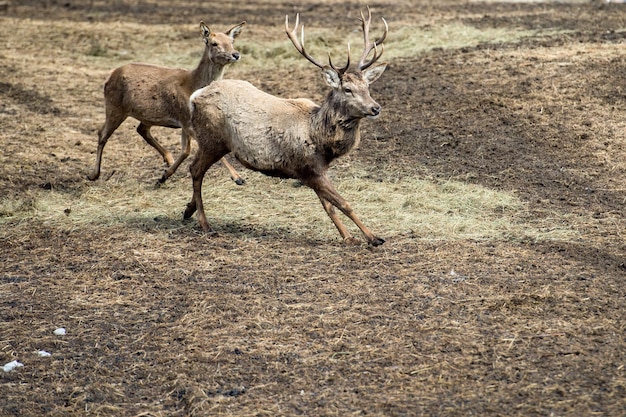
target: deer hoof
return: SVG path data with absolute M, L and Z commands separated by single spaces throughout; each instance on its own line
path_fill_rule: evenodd
M 186 220 L 188 219 L 195 213 L 196 209 L 195 204 L 189 203 L 188 203 L 186 208 L 183 214 L 183 219 Z
M 375 247 L 378 246 L 382 245 L 385 241 L 384 239 L 377 237 L 376 237 L 371 241 L 370 240 L 369 244 Z
M 217 237 L 219 232 L 215 231 L 209 227 L 209 229 L 208 230 L 202 229 L 202 230 L 204 234 L 210 237 Z
M 94 172 L 89 174 L 88 173 L 87 177 L 90 181 L 94 181 L 98 179 L 100 175 L 99 171 L 98 173 Z
M 236 178 L 238 179 L 234 179 L 234 182 L 238 185 L 240 186 L 245 184 L 245 180 L 242 178 Z
M 217 234 L 218 233 L 214 231 L 206 221 L 198 220 L 200 228 L 204 234 L 211 236 L 216 236 Z

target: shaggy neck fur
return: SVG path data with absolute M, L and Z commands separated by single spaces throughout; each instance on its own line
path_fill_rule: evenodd
M 330 91 L 325 101 L 312 115 L 312 135 L 319 147 L 323 152 L 327 161 L 329 162 L 338 157 L 343 156 L 359 144 L 360 138 L 360 124 L 361 118 L 354 117 L 347 114 L 344 107 L 340 101 L 334 98 L 334 91 Z

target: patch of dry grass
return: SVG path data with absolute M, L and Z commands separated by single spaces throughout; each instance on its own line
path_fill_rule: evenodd
M 369 227 L 385 237 L 410 236 L 428 240 L 450 241 L 471 239 L 512 240 L 575 239 L 578 233 L 565 227 L 554 226 L 549 232 L 540 226 L 534 225 L 525 210 L 524 204 L 513 195 L 455 181 L 439 183 L 413 177 L 405 177 L 400 180 L 380 180 L 338 172 L 333 175 L 338 189 Z M 139 183 L 131 178 L 110 180 L 84 190 L 79 194 L 54 190 L 39 190 L 0 203 L 1 222 L 11 222 L 26 219 L 36 219 L 46 224 L 56 224 L 65 228 L 143 223 L 150 227 L 158 226 L 158 221 L 167 221 L 170 226 L 181 220 L 181 213 L 190 197 L 189 179 L 185 178 L 160 187 Z M 308 236 L 322 240 L 338 238 L 337 232 L 312 191 L 291 180 L 278 180 L 245 170 L 247 184 L 242 187 L 235 186 L 217 165 L 205 179 L 203 197 L 209 220 L 218 231 L 228 229 L 228 225 L 283 230 L 294 236 Z M 345 223 L 356 236 L 360 233 L 350 220 L 344 217 Z

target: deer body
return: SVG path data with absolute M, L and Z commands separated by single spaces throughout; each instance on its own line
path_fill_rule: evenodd
M 325 79 L 331 90 L 322 104 L 318 105 L 307 99 L 282 99 L 259 90 L 246 81 L 232 80 L 221 80 L 193 93 L 190 99 L 191 113 L 191 123 L 198 142 L 198 152 L 190 167 L 193 183 L 193 196 L 183 216 L 188 219 L 197 209 L 199 225 L 206 231 L 211 230 L 203 209 L 201 191 L 203 178 L 208 168 L 226 154 L 232 152 L 244 166 L 268 175 L 299 179 L 302 183 L 315 191 L 328 215 L 334 223 L 343 239 L 349 241 L 353 239 L 335 211 L 337 207 L 358 226 L 370 244 L 376 246 L 382 244 L 384 240 L 374 235 L 358 218 L 347 201 L 340 196 L 328 178 L 327 171 L 331 162 L 354 148 L 360 141 L 360 122 L 364 117 L 376 118 L 382 109 L 369 95 L 369 84 L 377 79 L 386 68 L 386 64 L 368 68 L 380 55 L 376 55 L 369 63 L 362 62 L 368 55 L 364 52 L 357 72 L 346 72 L 347 66 L 341 69 L 319 65 L 312 60 L 297 41 L 287 32 L 299 51 L 322 69 Z M 368 53 L 376 46 L 368 45 L 366 36 L 366 48 Z M 365 34 L 370 23 L 363 20 Z
M 194 90 L 192 85 L 196 84 L 200 88 L 210 83 L 212 79 L 194 83 L 190 72 L 182 69 L 174 69 L 139 63 L 132 63 L 115 69 L 105 84 L 104 91 L 107 108 L 114 109 L 113 113 L 119 113 L 140 120 L 146 127 L 159 126 L 174 128 L 183 128 L 180 119 L 190 118 L 187 99 Z M 173 163 L 172 159 L 169 164 Z
M 223 145 L 222 151 L 228 149 L 245 166 L 255 170 L 286 178 L 299 178 L 300 173 L 312 170 L 326 169 L 332 160 L 349 152 L 359 141 L 360 136 L 359 125 L 360 119 L 355 120 L 343 127 L 330 125 L 328 121 L 339 117 L 332 109 L 329 101 L 322 107 L 307 99 L 282 99 L 263 92 L 246 81 L 236 80 L 221 80 L 208 87 L 197 91 L 191 98 L 194 109 L 192 123 L 199 133 L 198 138 L 202 137 L 204 149 Z
M 141 63 L 131 63 L 115 69 L 105 83 L 104 88 L 106 119 L 98 134 L 99 139 L 95 167 L 88 177 L 92 181 L 99 177 L 103 150 L 109 138 L 124 120 L 130 116 L 140 121 L 137 131 L 149 145 L 153 146 L 161 155 L 169 167 L 160 180 L 162 182 L 172 175 L 189 154 L 191 133 L 189 129 L 190 114 L 189 109 L 189 97 L 194 91 L 222 78 L 225 66 L 239 60 L 241 54 L 233 48 L 234 39 L 239 35 L 245 22 L 235 26 L 225 33 L 212 33 L 202 21 L 200 26 L 206 46 L 200 62 L 195 70 L 176 69 Z M 160 126 L 172 128 L 182 128 L 181 141 L 181 153 L 175 162 L 172 156 L 150 133 L 151 126 Z M 244 182 L 231 165 L 224 160 L 225 164 L 231 173 L 231 177 L 239 184 Z

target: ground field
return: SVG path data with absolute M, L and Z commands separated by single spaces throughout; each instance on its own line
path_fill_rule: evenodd
M 86 180 L 95 158 L 96 132 L 104 120 L 102 85 L 111 69 L 133 60 L 192 69 L 203 48 L 197 25 L 201 19 L 220 32 L 246 19 L 247 25 L 236 44 L 245 58 L 227 69 L 227 78 L 242 78 L 277 96 L 323 98 L 326 88 L 317 70 L 296 54 L 283 33 L 284 14 L 301 13 L 314 53 L 321 57 L 329 48 L 341 63 L 347 39 L 359 54 L 358 10 L 366 4 L 328 0 L 297 5 L 280 1 L 211 3 L 186 1 L 22 0 L 0 5 L 0 215 L 0 365 L 16 360 L 24 366 L 0 374 L 0 416 L 348 416 L 468 416 L 611 416 L 626 415 L 626 5 L 585 2 L 382 1 L 370 4 L 375 21 L 371 32 L 380 33 L 383 15 L 391 27 L 384 56 L 390 67 L 371 89 L 384 110 L 379 120 L 364 122 L 362 145 L 333 165 L 330 176 L 367 226 L 387 241 L 380 247 L 344 244 L 313 193 L 297 183 L 264 177 L 236 165 L 248 182 L 238 187 L 217 164 L 207 175 L 204 187 L 207 215 L 217 234 L 206 235 L 181 215 L 192 192 L 187 161 L 164 186 L 154 186 L 165 167 L 157 153 L 135 133 L 135 121 L 125 121 L 104 150 L 102 178 L 94 182 Z M 162 128 L 154 133 L 176 155 L 179 132 Z M 52 333 L 63 326 L 66 335 Z

